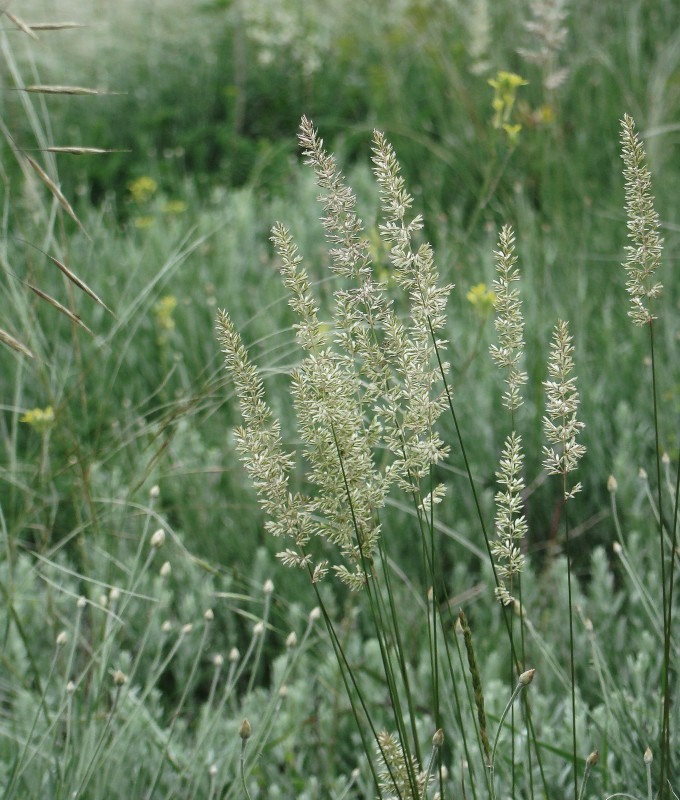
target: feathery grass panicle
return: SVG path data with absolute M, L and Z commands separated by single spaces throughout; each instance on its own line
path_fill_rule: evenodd
M 543 418 L 544 430 L 549 447 L 543 446 L 544 460 L 543 464 L 548 473 L 563 476 L 563 490 L 565 500 L 570 499 L 582 489 L 580 482 L 568 490 L 566 475 L 577 468 L 579 461 L 586 452 L 586 448 L 577 442 L 577 436 L 586 425 L 577 419 L 579 396 L 576 386 L 576 378 L 570 375 L 574 367 L 572 338 L 569 333 L 567 321 L 559 320 L 554 329 L 548 366 L 548 373 L 551 379 L 543 383 L 546 393 L 546 414 Z
M 522 493 L 525 486 L 522 474 L 524 459 L 521 444 L 521 437 L 513 430 L 506 440 L 496 475 L 498 482 L 502 488 L 495 494 L 496 506 L 495 524 L 496 538 L 491 544 L 491 551 L 496 563 L 496 568 L 499 584 L 494 591 L 504 606 L 514 603 L 513 590 L 513 582 L 522 571 L 525 559 L 521 552 L 520 545 L 528 530 L 526 519 L 521 511 L 523 502 Z
M 228 369 L 233 373 L 246 426 L 238 431 L 239 450 L 262 498 L 261 505 L 274 519 L 267 524 L 274 534 L 292 536 L 298 549 L 281 554 L 283 562 L 307 567 L 311 560 L 303 551 L 312 535 L 319 535 L 338 546 L 344 561 L 332 567 L 341 580 L 356 589 L 364 585 L 380 532 L 379 513 L 392 482 L 417 496 L 420 510 L 424 510 L 420 482 L 449 451 L 433 427 L 445 406 L 445 396 L 434 388 L 439 379 L 435 347 L 445 347 L 434 338 L 445 322 L 444 311 L 449 288 L 439 286 L 430 245 L 424 244 L 414 251 L 411 244 L 414 233 L 423 226 L 419 216 L 406 223 L 405 214 L 413 201 L 404 188 L 395 153 L 379 132 L 374 135 L 374 164 L 386 221 L 380 232 L 392 243 L 391 256 L 398 284 L 408 293 L 411 313 L 409 326 L 399 323 L 383 285 L 374 279 L 368 242 L 355 210 L 356 199 L 310 122 L 303 117 L 299 140 L 323 192 L 323 224 L 331 249 L 331 269 L 344 283 L 335 293 L 334 336 L 329 336 L 319 320 L 318 307 L 296 246 L 287 230 L 279 223 L 272 230 L 272 240 L 280 258 L 283 283 L 292 294 L 289 303 L 298 316 L 296 339 L 307 355 L 292 375 L 292 394 L 310 482 L 315 486 L 313 498 L 291 497 L 286 486 L 293 459 L 282 452 L 279 426 L 263 400 L 263 387 L 226 312 L 217 320 Z M 373 452 L 391 451 L 393 459 L 381 472 L 375 465 Z M 429 511 L 444 491 L 434 486 Z M 313 577 L 321 577 L 327 566 L 318 564 Z
M 494 323 L 498 337 L 498 345 L 490 345 L 490 354 L 499 368 L 507 371 L 505 379 L 507 386 L 502 399 L 514 419 L 514 413 L 523 403 L 521 388 L 527 381 L 527 374 L 519 368 L 524 348 L 524 322 L 518 288 L 511 288 L 511 283 L 519 281 L 519 271 L 516 267 L 517 258 L 514 252 L 514 233 L 511 226 L 506 225 L 500 230 L 498 250 L 494 252 L 497 276 L 493 283 L 495 318 Z M 524 559 L 519 546 L 527 531 L 526 519 L 522 513 L 522 494 L 525 485 L 522 474 L 524 458 L 521 443 L 521 437 L 513 430 L 506 439 L 496 477 L 501 488 L 496 494 L 495 539 L 491 544 L 491 553 L 496 560 L 498 583 L 495 592 L 504 605 L 509 605 L 515 600 L 512 594 L 514 578 L 522 571 Z
M 628 312 L 635 325 L 642 326 L 655 319 L 652 309 L 653 300 L 660 295 L 663 287 L 661 283 L 655 281 L 655 273 L 660 261 L 663 248 L 663 239 L 659 236 L 660 221 L 654 206 L 654 198 L 651 192 L 651 174 L 645 163 L 645 151 L 637 133 L 634 120 L 627 113 L 621 122 L 621 140 L 624 171 L 628 237 L 632 244 L 626 246 L 627 258 L 624 266 L 628 274 L 626 286 L 631 299 L 632 309 Z
M 386 445 L 396 457 L 391 471 L 396 474 L 398 483 L 405 491 L 414 491 L 420 478 L 429 474 L 430 466 L 444 459 L 449 451 L 435 429 L 435 424 L 447 405 L 446 394 L 435 389 L 441 379 L 436 356 L 446 348 L 446 342 L 437 338 L 437 332 L 443 329 L 446 323 L 445 308 L 452 285 L 441 285 L 431 246 L 424 242 L 414 251 L 413 238 L 423 227 L 422 217 L 418 214 L 409 221 L 406 216 L 413 203 L 413 198 L 406 190 L 396 155 L 391 145 L 380 131 L 374 131 L 373 142 L 374 174 L 380 190 L 381 207 L 384 221 L 378 228 L 388 250 L 396 282 L 409 296 L 409 324 L 406 329 L 392 316 L 389 321 L 384 344 L 396 372 L 397 380 L 382 402 Z M 436 496 L 441 497 L 442 489 L 435 488 Z
M 416 759 L 412 758 L 412 765 L 409 771 L 403 749 L 396 736 L 385 731 L 378 733 L 377 755 L 383 766 L 378 773 L 381 793 L 380 797 L 384 800 L 418 800 L 425 797 L 427 786 L 428 776 L 420 768 Z M 417 792 L 415 794 L 410 775 L 414 773 L 417 777 Z
M 277 555 L 286 565 L 308 567 L 312 557 L 305 553 L 305 547 L 316 530 L 311 520 L 308 501 L 300 495 L 293 496 L 288 490 L 288 477 L 294 463 L 292 457 L 284 452 L 281 439 L 280 424 L 263 398 L 264 388 L 256 367 L 252 363 L 227 311 L 219 311 L 218 316 L 218 336 L 225 358 L 225 364 L 234 381 L 245 425 L 238 428 L 235 433 L 238 451 L 258 493 L 261 506 L 270 517 L 266 524 L 267 530 L 275 536 L 292 537 L 296 549 L 288 549 Z
M 500 232 L 498 250 L 494 252 L 497 275 L 491 286 L 495 295 L 494 308 L 497 314 L 494 323 L 497 332 L 499 344 L 490 346 L 491 356 L 499 368 L 507 370 L 506 382 L 508 387 L 503 396 L 503 403 L 512 413 L 524 402 L 520 392 L 521 388 L 527 381 L 527 374 L 519 368 L 524 348 L 524 323 L 519 292 L 516 288 L 511 288 L 511 283 L 520 280 L 519 271 L 516 267 L 517 258 L 514 251 L 514 233 L 511 226 L 505 225 Z

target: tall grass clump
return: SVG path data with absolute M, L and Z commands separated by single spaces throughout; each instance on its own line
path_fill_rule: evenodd
M 373 133 L 373 173 L 380 192 L 379 232 L 390 263 L 386 275 L 375 270 L 371 245 L 356 209 L 357 199 L 310 121 L 303 117 L 298 138 L 318 183 L 334 288 L 331 311 L 321 306 L 292 235 L 278 222 L 271 236 L 295 318 L 294 329 L 301 356 L 290 376 L 290 394 L 298 429 L 286 430 L 268 403 L 265 376 L 254 364 L 227 310 L 218 313 L 218 336 L 244 421 L 236 431 L 237 447 L 267 515 L 266 529 L 280 541 L 279 561 L 304 571 L 326 622 L 328 638 L 355 719 L 373 792 L 382 798 L 454 797 L 462 784 L 471 797 L 584 795 L 596 764 L 600 763 L 600 789 L 641 791 L 652 763 L 638 746 L 631 724 L 653 737 L 661 765 L 653 780 L 662 796 L 671 791 L 677 708 L 672 695 L 672 658 L 677 649 L 671 637 L 677 487 L 668 520 L 664 518 L 660 467 L 655 511 L 660 542 L 658 559 L 647 560 L 644 576 L 630 564 L 630 574 L 648 598 L 661 578 L 661 600 L 649 600 L 649 614 L 660 621 L 660 647 L 647 665 L 633 638 L 626 642 L 626 658 L 647 706 L 637 721 L 625 705 L 626 688 L 616 682 L 626 671 L 613 669 L 617 654 L 603 652 L 586 609 L 598 607 L 609 569 L 600 552 L 593 555 L 591 584 L 576 580 L 573 538 L 582 483 L 571 478 L 587 451 L 579 439 L 586 424 L 579 418 L 573 339 L 566 320 L 556 321 L 547 359 L 542 477 L 556 474 L 560 481 L 557 516 L 565 525 L 559 540 L 564 557 L 549 566 L 549 578 L 527 556 L 526 482 L 523 448 L 524 327 L 514 231 L 508 224 L 501 229 L 496 257 L 497 276 L 488 300 L 495 306 L 498 341 L 490 350 L 506 381 L 503 403 L 509 413 L 509 432 L 501 451 L 494 523 L 486 521 L 490 508 L 466 455 L 466 445 L 478 432 L 461 425 L 447 356 L 457 344 L 447 339 L 446 304 L 452 287 L 442 283 L 393 149 L 382 132 Z M 441 563 L 446 544 L 438 532 L 438 508 L 457 501 L 444 469 L 456 464 L 467 480 L 457 491 L 472 495 L 478 535 L 488 555 L 486 580 L 499 602 L 493 611 L 495 647 L 489 648 L 484 634 L 452 600 L 456 590 Z M 643 153 L 627 116 L 624 122 L 624 161 L 631 244 L 627 266 L 635 322 L 651 323 L 646 303 L 659 293 L 653 276 L 660 254 Z M 377 697 L 349 649 L 332 609 L 337 601 L 362 608 L 380 672 Z M 551 580 L 563 605 L 554 615 L 552 631 L 540 624 L 540 590 Z M 409 499 L 412 525 L 393 528 L 385 511 L 395 492 Z M 479 647 L 505 666 L 491 678 L 476 653 Z M 440 432 L 447 418 L 455 440 L 446 443 Z M 552 710 L 541 689 L 555 693 Z M 656 702 L 655 678 L 663 688 Z M 596 681 L 588 662 L 596 663 Z

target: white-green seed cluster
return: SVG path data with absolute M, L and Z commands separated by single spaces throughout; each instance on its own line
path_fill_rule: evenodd
M 269 515 L 268 530 L 294 544 L 278 555 L 284 563 L 309 569 L 313 580 L 320 580 L 329 568 L 326 559 L 315 563 L 309 548 L 311 537 L 320 537 L 338 547 L 342 559 L 332 567 L 338 577 L 354 589 L 362 587 L 369 575 L 380 532 L 379 514 L 391 485 L 414 494 L 422 513 L 427 514 L 444 493 L 442 487 L 435 487 L 424 503 L 420 484 L 448 451 L 434 427 L 446 404 L 445 395 L 435 387 L 441 375 L 435 349 L 445 347 L 436 334 L 445 324 L 444 310 L 450 286 L 439 286 L 431 247 L 424 243 L 414 250 L 413 237 L 422 227 L 421 217 L 406 218 L 413 201 L 405 189 L 396 156 L 382 134 L 375 132 L 373 143 L 374 172 L 379 186 L 384 220 L 380 227 L 397 283 L 409 298 L 408 324 L 400 323 L 384 285 L 374 278 L 369 245 L 356 210 L 356 198 L 309 121 L 303 117 L 299 138 L 308 164 L 312 165 L 322 192 L 322 224 L 330 244 L 331 270 L 343 284 L 334 293 L 335 308 L 331 333 L 320 321 L 311 283 L 289 232 L 278 223 L 271 237 L 280 259 L 283 282 L 291 295 L 289 303 L 297 315 L 296 338 L 305 355 L 290 379 L 308 481 L 314 488 L 310 495 L 292 494 L 287 487 L 294 459 L 282 449 L 280 427 L 263 398 L 263 385 L 225 311 L 219 314 L 218 325 L 227 367 L 234 379 L 245 424 L 237 433 L 238 448 L 259 493 L 262 506 Z
M 544 460 L 543 464 L 548 474 L 563 475 L 563 490 L 565 499 L 570 499 L 582 489 L 580 482 L 571 488 L 567 486 L 567 473 L 576 469 L 579 461 L 586 451 L 585 447 L 577 442 L 577 437 L 586 424 L 577 420 L 579 400 L 575 376 L 571 376 L 574 366 L 573 355 L 574 349 L 567 322 L 559 320 L 554 329 L 548 366 L 548 373 L 551 379 L 543 383 L 546 393 L 546 415 L 542 418 L 546 439 L 550 446 L 543 448 Z
M 628 234 L 631 244 L 626 247 L 627 259 L 624 266 L 628 274 L 626 285 L 632 305 L 629 315 L 636 325 L 642 326 L 656 319 L 651 309 L 654 300 L 662 293 L 662 284 L 655 280 L 655 273 L 660 261 L 664 240 L 659 236 L 660 221 L 654 207 L 654 198 L 651 192 L 651 174 L 645 163 L 645 150 L 636 132 L 634 120 L 626 114 L 621 123 L 622 158 L 624 162 L 624 174 Z

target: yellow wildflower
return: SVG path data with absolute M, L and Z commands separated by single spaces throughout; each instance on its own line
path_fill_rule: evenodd
M 158 186 L 157 182 L 152 178 L 148 176 L 141 176 L 128 184 L 128 188 L 132 197 L 133 202 L 139 205 L 148 203 L 157 190 Z
M 38 433 L 43 434 L 48 431 L 54 422 L 55 417 L 53 407 L 48 405 L 45 409 L 35 408 L 24 413 L 19 422 L 28 424 Z
M 501 70 L 497 73 L 495 78 L 489 79 L 488 83 L 494 90 L 494 97 L 492 101 L 492 107 L 494 111 L 493 121 L 492 123 L 494 128 L 501 129 L 506 125 L 510 124 L 510 119 L 517 96 L 517 91 L 520 86 L 527 85 L 527 81 L 517 74 Z M 506 129 L 506 133 L 510 134 Z
M 154 223 L 154 217 L 149 215 L 145 215 L 133 218 L 133 223 L 136 228 L 143 230 L 150 228 Z
M 170 200 L 165 203 L 162 210 L 165 214 L 172 215 L 179 215 L 183 213 L 187 210 L 187 205 L 184 201 L 177 199 L 173 200 Z
M 466 297 L 473 307 L 476 314 L 483 319 L 487 318 L 493 309 L 495 298 L 495 294 L 492 290 L 488 289 L 485 283 L 479 283 L 472 287 L 467 293 Z

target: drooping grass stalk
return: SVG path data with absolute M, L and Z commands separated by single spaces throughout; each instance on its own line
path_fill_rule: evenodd
M 623 265 L 628 275 L 626 286 L 631 302 L 629 315 L 634 325 L 648 328 L 651 365 L 651 388 L 655 444 L 662 609 L 663 613 L 664 655 L 662 670 L 662 687 L 659 791 L 664 798 L 671 796 L 667 778 L 671 773 L 670 724 L 671 689 L 670 670 L 672 608 L 671 603 L 675 561 L 675 535 L 677 520 L 673 522 L 674 539 L 668 575 L 664 527 L 659 411 L 658 404 L 657 371 L 654 330 L 654 303 L 664 288 L 655 276 L 663 250 L 663 240 L 660 235 L 660 221 L 654 205 L 654 198 L 651 192 L 651 174 L 646 164 L 646 153 L 637 132 L 634 120 L 626 113 L 621 122 L 621 156 L 623 160 L 628 236 L 630 244 L 626 246 L 627 259 Z

